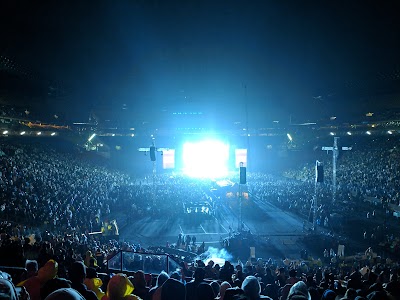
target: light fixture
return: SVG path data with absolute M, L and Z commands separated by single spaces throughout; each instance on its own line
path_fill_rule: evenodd
M 131 137 L 134 137 L 135 135 L 136 134 L 131 134 Z
M 53 132 L 52 131 L 51 136 L 55 136 L 55 134 L 57 133 Z
M 90 142 L 96 135 L 96 133 L 94 133 L 89 137 L 88 141 Z
M 3 130 L 3 135 L 9 134 L 8 133 L 8 131 L 6 129 L 4 132 Z
M 371 132 L 370 131 L 366 131 L 367 136 L 368 135 L 371 135 Z
M 291 141 L 293 140 L 292 136 L 288 133 L 287 132 L 287 136 L 290 142 Z
M 390 130 L 388 130 L 387 133 L 391 135 L 392 134 L 394 133 Z
M 113 133 L 112 135 L 114 138 L 115 134 L 115 133 Z
M 353 134 L 349 131 L 348 130 L 347 135 L 351 136 Z
M 23 135 L 27 132 L 24 131 L 23 130 L 20 134 L 21 135 Z
M 43 134 L 39 131 L 38 133 L 37 131 L 37 135 L 40 135 Z
M 336 134 L 334 132 L 330 132 L 330 135 L 333 136 Z

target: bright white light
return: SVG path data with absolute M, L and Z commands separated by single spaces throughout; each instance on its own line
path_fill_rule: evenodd
M 390 130 L 386 132 L 391 135 L 392 134 L 394 133 Z
M 333 136 L 336 134 L 334 132 L 330 132 L 330 135 Z
M 371 132 L 370 131 L 366 131 L 367 136 L 368 135 L 371 135 Z
M 224 142 L 213 140 L 206 140 L 194 143 L 188 142 L 183 145 L 183 170 L 185 174 L 192 177 L 215 178 L 226 176 L 228 173 L 229 145 L 222 143 Z
M 89 138 L 88 141 L 90 142 L 96 135 L 94 132 Z
M 9 134 L 8 133 L 8 131 L 6 129 L 4 132 L 3 130 L 3 135 Z
M 20 134 L 21 135 L 23 135 L 27 132 L 24 131 L 23 130 Z
M 348 130 L 347 135 L 351 136 L 353 134 L 349 131 Z
M 37 132 L 37 135 L 41 135 L 42 133 L 41 132 Z
M 294 140 L 293 139 L 292 136 L 288 133 L 287 132 L 287 136 L 290 141 Z
M 114 137 L 115 135 L 113 132 L 112 136 Z
M 134 137 L 135 135 L 136 134 L 131 134 L 131 137 Z
M 52 131 L 51 136 L 55 136 L 55 134 L 57 133 L 53 132 Z

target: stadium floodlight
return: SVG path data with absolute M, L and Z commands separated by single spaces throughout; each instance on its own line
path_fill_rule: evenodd
M 55 136 L 56 134 L 57 133 L 53 132 L 52 131 L 51 136 Z
M 23 135 L 27 132 L 23 131 L 19 133 L 21 134 L 19 135 Z
M 351 136 L 353 134 L 349 131 L 348 130 L 347 135 Z
M 293 140 L 292 136 L 288 133 L 287 132 L 287 136 L 289 140 L 289 141 L 293 141 Z
M 3 130 L 3 135 L 9 134 L 8 133 L 8 131 L 6 129 L 4 132 Z
M 88 141 L 90 142 L 96 135 L 96 133 L 94 133 L 89 137 Z
M 334 132 L 330 132 L 330 135 L 333 136 L 336 134 Z
M 368 135 L 371 135 L 371 132 L 370 131 L 366 131 L 367 136 Z
M 40 135 L 43 134 L 39 131 L 38 133 L 37 131 L 37 135 Z
M 387 133 L 391 135 L 392 134 L 394 133 L 390 130 L 388 130 Z

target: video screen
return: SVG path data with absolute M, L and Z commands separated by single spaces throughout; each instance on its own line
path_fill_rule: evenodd
M 175 167 L 175 151 L 174 149 L 170 149 L 168 150 L 164 150 L 163 153 L 163 158 L 162 162 L 163 164 L 163 169 L 174 169 Z
M 235 149 L 235 167 L 238 168 L 240 167 L 240 163 L 243 163 L 243 167 L 247 167 L 247 149 Z

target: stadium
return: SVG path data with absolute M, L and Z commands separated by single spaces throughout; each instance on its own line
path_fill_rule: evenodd
M 388 2 L 379 7 L 365 5 L 360 12 L 374 19 L 358 18 L 355 26 L 351 16 L 359 8 L 352 4 L 305 7 L 256 2 L 249 4 L 205 1 L 203 5 L 176 1 L 121 1 L 118 5 L 102 2 L 97 5 L 84 3 L 74 8 L 62 0 L 60 6 L 4 3 L 4 19 L 8 26 L 0 31 L 6 46 L 0 49 L 0 253 L 0 280 L 8 299 L 81 299 L 275 299 L 399 299 L 400 196 L 398 188 L 400 179 L 400 87 L 398 22 L 393 13 L 398 5 Z M 342 18 L 348 28 L 348 32 L 335 23 Z M 281 18 L 288 13 L 292 19 L 282 26 Z M 366 37 L 372 27 L 377 34 L 370 39 Z M 81 15 L 87 9 L 93 9 L 91 16 Z M 358 43 L 350 38 L 350 32 L 358 37 Z M 391 47 L 378 47 L 380 41 Z M 322 29 L 314 28 L 319 21 Z M 385 22 L 393 23 L 389 30 Z

